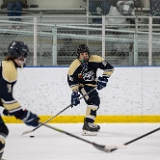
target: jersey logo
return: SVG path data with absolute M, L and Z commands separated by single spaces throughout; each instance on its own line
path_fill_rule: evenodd
M 94 72 L 92 71 L 88 71 L 90 72 L 83 73 L 83 75 L 82 75 L 84 80 L 87 81 L 94 81 Z

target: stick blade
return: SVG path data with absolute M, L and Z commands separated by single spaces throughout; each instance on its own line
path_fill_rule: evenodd
M 93 146 L 97 149 L 104 152 L 109 153 L 113 151 L 114 150 L 116 150 L 121 148 L 125 148 L 127 147 L 123 145 L 117 146 L 119 145 L 113 145 L 109 146 L 101 145 L 94 143 L 93 142 Z
M 21 136 L 25 135 L 34 131 L 35 130 L 27 130 L 29 131 L 24 131 L 21 135 Z

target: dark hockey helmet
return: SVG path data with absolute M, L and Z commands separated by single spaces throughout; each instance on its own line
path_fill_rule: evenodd
M 90 54 L 90 52 L 88 46 L 85 44 L 80 44 L 77 49 L 77 58 L 79 58 L 80 53 L 82 53 L 87 52 L 89 56 Z
M 12 56 L 16 58 L 23 57 L 23 58 L 27 58 L 28 52 L 29 54 L 29 49 L 27 45 L 23 42 L 18 41 L 15 41 L 11 42 L 11 43 L 8 48 L 8 56 Z

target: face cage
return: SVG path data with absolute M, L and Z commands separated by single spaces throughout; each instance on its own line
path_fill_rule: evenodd
M 18 58 L 18 59 L 24 61 L 22 62 L 21 63 L 21 68 L 22 68 L 29 64 L 30 60 L 29 56 L 29 52 L 28 52 L 24 54 L 21 54 Z
M 84 60 L 81 60 L 79 59 L 80 55 L 80 54 L 81 53 L 77 54 L 77 57 L 81 62 L 83 64 L 87 64 L 89 61 L 90 56 L 89 52 L 87 52 L 88 54 L 88 59 L 86 60 L 82 59 Z M 84 52 L 80 52 L 83 53 L 87 51 L 85 51 Z

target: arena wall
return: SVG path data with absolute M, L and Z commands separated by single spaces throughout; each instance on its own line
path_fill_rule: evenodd
M 115 67 L 115 71 L 109 80 L 107 87 L 98 92 L 101 99 L 101 104 L 97 114 L 97 118 L 96 121 L 105 123 L 114 122 L 160 122 L 160 91 L 159 87 L 160 81 L 160 67 Z M 71 91 L 67 83 L 67 75 L 68 67 L 28 67 L 21 70 L 19 70 L 19 75 L 17 83 L 14 89 L 14 97 L 19 101 L 23 108 L 26 108 L 36 113 L 40 116 L 43 122 L 51 116 L 53 116 L 62 110 L 70 104 L 70 99 Z M 72 108 L 69 108 L 51 121 L 57 123 L 65 123 L 82 122 L 84 118 L 86 109 L 86 105 L 82 99 L 81 104 Z M 5 122 L 12 123 L 20 123 L 15 118 L 11 117 L 7 117 L 3 116 Z M 102 74 L 102 70 L 98 70 L 98 75 Z

